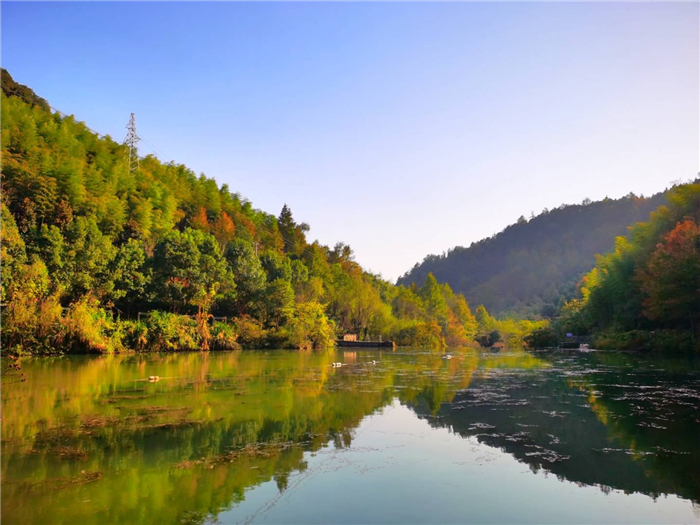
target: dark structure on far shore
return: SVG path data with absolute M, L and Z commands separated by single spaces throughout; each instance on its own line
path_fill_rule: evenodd
M 363 341 L 341 340 L 336 341 L 338 347 L 349 347 L 372 348 L 392 348 L 392 349 L 396 347 L 396 343 L 392 341 Z

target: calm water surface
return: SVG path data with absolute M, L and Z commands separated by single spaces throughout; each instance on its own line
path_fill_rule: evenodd
M 700 523 L 700 364 L 697 360 L 605 353 L 503 351 L 498 353 L 453 349 L 451 361 L 429 351 L 300 353 L 286 351 L 134 356 L 48 358 L 23 361 L 27 382 L 2 382 L 2 524 L 306 523 Z M 160 382 L 148 382 L 150 375 L 161 376 Z M 343 368 L 330 367 L 341 360 Z

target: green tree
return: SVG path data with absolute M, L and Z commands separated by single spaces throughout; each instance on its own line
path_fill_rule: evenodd
M 235 307 L 238 313 L 242 314 L 254 311 L 265 290 L 267 279 L 265 271 L 251 243 L 237 238 L 226 247 L 225 257 L 232 269 L 237 286 L 237 299 L 235 303 Z
M 289 339 L 292 345 L 300 349 L 327 348 L 334 346 L 334 339 L 335 331 L 333 323 L 326 317 L 323 305 L 317 302 L 297 303 L 293 316 L 290 320 L 287 327 L 289 334 Z
M 422 299 L 429 315 L 437 319 L 441 326 L 446 326 L 448 321 L 448 310 L 446 301 L 441 287 L 432 273 L 429 273 L 423 285 L 419 291 L 419 295 Z
M 292 268 L 290 260 L 285 256 L 281 255 L 275 251 L 267 250 L 260 255 L 260 261 L 267 275 L 267 279 L 270 281 L 281 279 L 288 281 L 292 281 Z
M 146 265 L 146 255 L 142 242 L 130 238 L 126 243 L 120 246 L 114 260 L 112 271 L 114 275 L 114 290 L 110 299 L 118 302 L 123 308 L 130 309 L 131 305 L 139 303 L 145 299 L 146 288 L 150 278 Z
M 475 312 L 475 318 L 478 324 L 478 329 L 480 333 L 484 333 L 488 332 L 492 330 L 494 325 L 494 320 L 483 305 L 479 305 Z
M 284 250 L 291 255 L 299 257 L 303 254 L 306 243 L 306 239 L 305 235 L 309 230 L 309 226 L 305 223 L 297 224 L 294 219 L 290 208 L 285 203 L 278 218 L 278 226 L 284 242 Z
M 18 282 L 21 270 L 27 260 L 27 256 L 24 242 L 20 235 L 14 218 L 5 204 L 3 202 L 0 206 L 0 268 L 1 276 L 0 291 L 1 302 L 4 303 L 10 298 L 10 291 L 13 285 Z
M 154 285 L 153 294 L 157 302 L 163 302 L 176 311 L 189 306 L 201 307 L 203 299 L 210 295 L 212 288 L 220 293 L 231 293 L 235 288 L 233 277 L 220 250 L 218 242 L 212 235 L 188 228 L 184 232 L 172 231 L 156 244 L 152 261 L 152 269 L 154 276 Z
M 62 253 L 62 268 L 58 275 L 64 279 L 66 284 L 66 300 L 73 301 L 90 293 L 100 300 L 109 297 L 114 288 L 114 279 L 113 264 L 117 251 L 107 236 L 101 232 L 94 218 L 77 217 L 66 230 Z M 53 225 L 50 229 L 55 233 Z
M 294 291 L 290 282 L 284 279 L 279 278 L 267 284 L 260 300 L 260 306 L 262 315 L 262 319 L 266 326 L 278 326 L 282 324 L 291 316 L 294 309 Z

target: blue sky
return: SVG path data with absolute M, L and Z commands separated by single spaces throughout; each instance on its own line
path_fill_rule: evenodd
M 2 1 L 2 63 L 18 81 L 28 85 L 57 108 L 86 122 L 92 129 L 122 140 L 130 112 L 136 112 L 138 132 L 156 147 L 159 158 L 181 162 L 250 198 L 256 208 L 277 214 L 286 201 L 297 219 L 311 224 L 310 237 L 331 245 L 340 240 L 351 245 L 362 265 L 393 280 L 425 256 L 492 235 L 521 216 L 588 198 L 618 197 L 631 192 L 647 195 L 664 189 L 673 180 L 694 178 L 699 171 L 699 9 L 697 3 L 134 3 L 19 3 Z M 142 154 L 154 151 L 143 143 Z

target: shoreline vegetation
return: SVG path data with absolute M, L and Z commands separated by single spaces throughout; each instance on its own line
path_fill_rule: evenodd
M 130 169 L 126 147 L 107 136 L 100 137 L 72 116 L 62 116 L 28 88 L 18 84 L 2 70 L 2 348 L 5 355 L 157 351 L 228 350 L 240 348 L 329 348 L 344 333 L 356 333 L 360 340 L 392 340 L 401 346 L 439 347 L 473 345 L 478 335 L 492 341 L 496 323 L 502 325 L 498 338 L 520 338 L 544 322 L 492 320 L 485 310 L 475 317 L 463 296 L 431 277 L 421 286 L 397 286 L 360 268 L 350 247 L 341 243 L 332 248 L 307 240 L 308 224 L 297 222 L 286 204 L 278 217 L 255 209 L 249 201 L 215 181 L 174 162 L 164 163 L 153 156 L 140 157 L 138 169 Z
M 556 320 L 526 337 L 526 343 L 535 346 L 546 346 L 566 333 L 591 334 L 594 348 L 604 349 L 700 352 L 700 178 L 693 183 L 677 185 L 667 192 L 667 203 L 651 213 L 648 222 L 640 222 L 630 227 L 628 235 L 616 238 L 615 249 L 608 254 L 598 256 L 596 266 L 583 277 L 578 288 L 578 296 L 563 305 Z
M 597 265 L 580 283 L 580 297 L 567 302 L 553 319 L 528 320 L 492 317 L 483 305 L 472 311 L 464 296 L 428 273 L 422 285 L 396 285 L 361 268 L 348 245 L 339 242 L 333 248 L 306 240 L 310 225 L 296 220 L 286 204 L 277 217 L 256 209 L 241 195 L 175 162 L 164 163 L 151 155 L 139 159 L 138 169 L 129 167 L 127 147 L 106 136 L 100 137 L 81 122 L 52 110 L 48 103 L 2 70 L 2 127 L 1 256 L 2 350 L 3 356 L 150 351 L 232 350 L 242 348 L 331 348 L 343 333 L 356 334 L 360 340 L 393 340 L 397 345 L 439 348 L 475 345 L 554 345 L 565 333 L 592 334 L 603 347 L 697 349 L 700 323 L 700 183 L 680 185 L 667 192 L 668 205 L 652 213 L 650 221 L 633 226 L 628 237 L 619 237 L 613 253 L 599 257 Z

